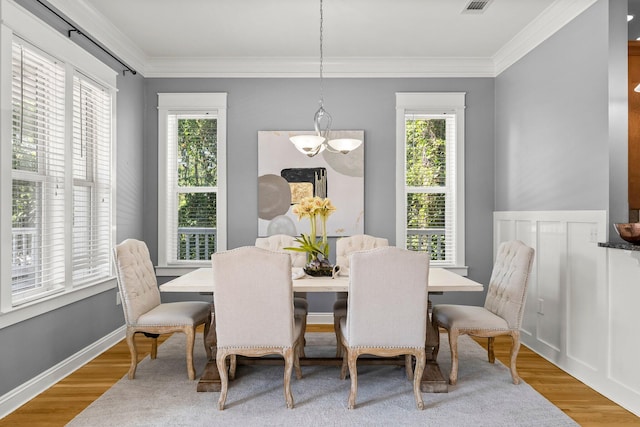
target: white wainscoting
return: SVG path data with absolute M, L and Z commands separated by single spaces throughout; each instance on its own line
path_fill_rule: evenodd
M 640 311 L 637 306 L 640 296 L 640 253 L 599 247 L 596 243 L 608 241 L 608 220 L 606 211 L 512 211 L 508 212 L 494 212 L 494 253 L 500 242 L 518 239 L 537 250 L 530 279 L 521 335 L 525 345 L 583 382 L 640 417 L 640 364 L 637 359 L 640 352 Z

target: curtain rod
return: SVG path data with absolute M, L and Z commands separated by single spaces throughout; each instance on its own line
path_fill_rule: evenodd
M 127 71 L 136 76 L 137 71 L 131 67 L 126 64 L 123 60 L 116 56 L 109 50 L 103 46 L 91 37 L 83 32 L 72 23 L 50 6 L 46 3 L 40 0 L 36 0 L 39 4 L 45 8 L 61 20 L 72 29 L 67 30 L 67 35 L 70 39 L 72 33 L 75 32 L 85 38 L 93 44 L 124 67 L 123 74 L 125 76 Z

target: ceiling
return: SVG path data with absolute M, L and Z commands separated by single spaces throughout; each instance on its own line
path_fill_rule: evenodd
M 317 76 L 319 61 L 319 0 L 47 0 L 51 5 L 145 76 Z M 482 13 L 463 12 L 470 0 L 324 0 L 324 41 L 325 75 L 333 76 L 495 76 L 591 5 L 596 0 L 491 0 Z

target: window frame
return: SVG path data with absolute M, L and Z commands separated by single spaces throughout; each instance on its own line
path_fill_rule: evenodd
M 208 113 L 217 118 L 217 161 L 216 222 L 216 251 L 222 251 L 227 249 L 227 183 L 226 174 L 227 116 L 227 93 L 158 93 L 158 247 L 158 261 L 155 272 L 159 276 L 176 276 L 184 274 L 197 268 L 211 265 L 209 260 L 173 261 L 169 255 L 170 246 L 169 237 L 172 227 L 169 221 L 170 217 L 169 210 L 169 153 L 171 141 L 168 132 L 169 116 Z
M 72 159 L 69 151 L 71 136 L 70 121 L 73 101 L 73 89 L 71 84 L 73 73 L 78 72 L 93 79 L 108 90 L 111 96 L 110 125 L 111 138 L 110 157 L 110 195 L 111 199 L 110 222 L 110 233 L 111 242 L 115 241 L 115 172 L 116 164 L 115 157 L 116 135 L 115 129 L 116 105 L 116 72 L 48 25 L 13 2 L 5 0 L 0 0 L 0 106 L 0 141 L 12 141 L 12 46 L 15 36 L 25 41 L 36 49 L 64 64 L 65 68 L 65 103 L 64 112 L 65 162 L 71 165 Z M 114 288 L 116 283 L 110 258 L 108 276 L 94 281 L 78 284 L 72 281 L 71 251 L 65 248 L 65 279 L 62 289 L 49 293 L 43 293 L 37 298 L 26 299 L 17 304 L 13 301 L 12 290 L 12 193 L 14 173 L 12 166 L 12 144 L 0 144 L 0 220 L 0 329 L 29 319 Z M 65 179 L 65 192 L 70 192 L 71 174 L 66 174 Z M 69 212 L 73 206 L 70 197 L 65 198 L 65 213 Z M 65 245 L 71 245 L 70 226 L 65 233 Z
M 451 170 L 450 166 L 455 168 L 455 183 L 454 187 L 455 209 L 450 226 L 453 227 L 455 237 L 454 242 L 455 253 L 453 260 L 444 262 L 432 262 L 433 267 L 442 267 L 462 275 L 467 276 L 468 268 L 465 264 L 465 228 L 464 203 L 465 198 L 464 187 L 464 162 L 465 92 L 423 92 L 419 93 L 396 93 L 396 243 L 398 247 L 406 248 L 407 234 L 407 194 L 422 191 L 412 191 L 417 189 L 406 185 L 406 118 L 407 114 L 426 115 L 454 114 L 456 116 L 455 164 L 447 166 L 447 174 Z

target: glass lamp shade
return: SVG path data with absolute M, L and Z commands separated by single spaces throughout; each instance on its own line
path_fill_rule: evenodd
M 323 149 L 322 145 L 326 139 L 324 137 L 317 135 L 298 135 L 290 137 L 290 140 L 301 153 L 308 155 L 314 155 Z
M 338 151 L 341 153 L 345 154 L 359 147 L 362 143 L 362 141 L 357 139 L 342 138 L 340 139 L 333 139 L 328 141 L 328 143 L 333 149 Z

